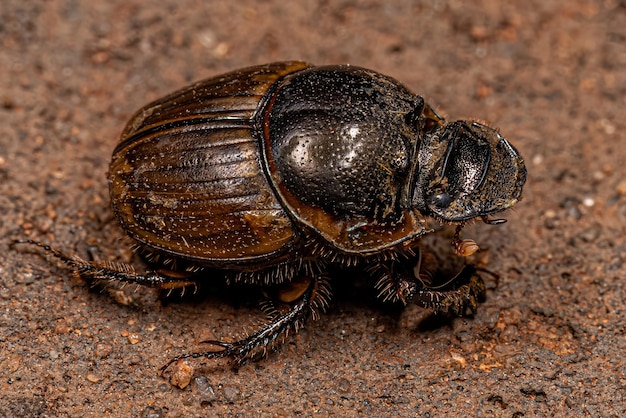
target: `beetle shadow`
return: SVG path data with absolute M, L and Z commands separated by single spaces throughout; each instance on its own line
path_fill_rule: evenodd
M 332 315 L 339 310 L 358 313 L 366 311 L 375 312 L 377 322 L 389 330 L 399 330 L 402 317 L 408 307 L 399 302 L 385 302 L 378 297 L 379 292 L 375 287 L 376 280 L 364 269 L 356 267 L 350 268 L 331 268 L 328 273 L 331 280 L 332 296 L 325 313 L 321 318 Z M 159 295 L 159 301 L 165 306 L 172 304 L 189 304 L 198 305 L 218 303 L 225 304 L 235 309 L 258 310 L 260 318 L 264 317 L 260 307 L 263 297 L 258 297 L 264 290 L 263 286 L 255 284 L 230 283 L 223 271 L 207 269 L 203 271 L 198 278 L 196 287 L 171 290 L 160 290 Z M 411 328 L 417 332 L 431 331 L 450 326 L 455 317 L 436 313 L 419 308 L 419 317 L 416 322 L 412 322 Z
M 332 315 L 339 310 L 350 312 L 369 312 L 374 314 L 378 324 L 393 332 L 400 331 L 426 332 L 451 327 L 456 317 L 452 315 L 437 313 L 425 308 L 406 306 L 400 302 L 385 302 L 379 296 L 379 291 L 375 285 L 378 279 L 372 276 L 365 267 L 351 267 L 330 265 L 327 271 L 332 291 L 330 302 L 322 317 Z M 205 268 L 192 279 L 198 285 L 180 289 L 159 291 L 160 302 L 165 306 L 172 304 L 190 303 L 194 305 L 213 304 L 225 304 L 235 309 L 244 309 L 252 312 L 258 311 L 260 321 L 264 320 L 265 316 L 262 312 L 261 307 L 264 297 L 260 297 L 269 287 L 261 284 L 252 284 L 238 283 L 228 279 L 228 275 L 224 270 Z M 458 257 L 448 257 L 445 250 L 434 253 L 432 245 L 427 252 L 435 254 L 428 260 L 436 266 L 436 278 L 433 285 L 441 284 L 457 274 L 463 267 L 464 260 Z M 408 307 L 416 316 L 407 320 L 406 313 Z M 143 263 L 150 267 L 150 263 L 143 259 Z M 446 239 L 442 246 L 450 245 Z
M 254 285 L 249 285 L 238 283 L 230 283 L 227 276 L 223 271 L 211 269 L 207 269 L 193 278 L 196 284 L 182 288 L 169 290 L 159 290 L 158 297 L 163 306 L 174 304 L 190 303 L 197 305 L 218 301 L 229 305 L 236 309 L 242 308 L 251 309 L 258 308 L 259 304 L 259 290 L 262 286 Z

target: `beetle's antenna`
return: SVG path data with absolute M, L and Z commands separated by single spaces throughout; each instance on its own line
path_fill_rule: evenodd
M 461 240 L 460 235 L 465 223 L 461 222 L 456 228 L 454 236 L 452 242 L 455 252 L 459 255 L 463 257 L 469 256 L 477 252 L 480 248 L 474 240 L 470 239 L 465 239 Z

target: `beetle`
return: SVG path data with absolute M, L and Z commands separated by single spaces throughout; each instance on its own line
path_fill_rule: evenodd
M 328 266 L 361 266 L 375 277 L 382 300 L 416 304 L 445 314 L 466 315 L 474 313 L 486 290 L 477 268 L 470 263 L 441 287 L 418 274 L 422 255 L 418 246 L 420 238 L 431 231 L 428 221 L 457 225 L 453 241 L 457 254 L 466 256 L 478 250 L 476 242 L 460 239 L 461 228 L 475 218 L 494 225 L 505 221 L 488 217 L 507 209 L 520 200 L 527 173 L 520 153 L 495 129 L 475 121 L 446 121 L 426 102 L 392 78 L 367 69 L 347 65 L 317 66 L 295 61 L 274 63 L 242 69 L 193 84 L 143 107 L 129 120 L 113 153 L 108 177 L 113 210 L 124 231 L 137 242 L 148 260 L 162 267 L 141 275 L 127 265 L 84 261 L 32 240 L 20 241 L 42 246 L 87 279 L 127 282 L 163 289 L 181 288 L 213 279 L 206 272 L 222 269 L 231 282 L 258 286 L 272 294 L 267 325 L 237 342 L 203 341 L 215 349 L 176 356 L 162 368 L 162 372 L 175 361 L 190 357 L 229 358 L 239 366 L 325 309 L 331 294 Z

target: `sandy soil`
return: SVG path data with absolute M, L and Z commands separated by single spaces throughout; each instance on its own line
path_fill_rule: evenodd
M 626 103 L 626 7 L 623 1 L 528 1 L 506 2 L 490 1 L 389 2 L 380 0 L 327 2 L 208 2 L 189 0 L 29 1 L 3 0 L 0 11 L 0 416 L 478 416 L 626 416 L 626 280 L 626 153 L 624 107 Z M 188 83 L 239 67 L 285 59 L 301 59 L 318 64 L 347 63 L 371 68 L 400 80 L 451 118 L 478 118 L 500 128 L 525 157 L 529 174 L 523 201 L 506 216 L 510 222 L 497 228 L 478 224 L 465 232 L 486 248 L 490 269 L 502 275 L 497 288 L 491 287 L 475 318 L 434 325 L 417 307 L 399 312 L 381 307 L 367 289 L 349 287 L 339 290 L 327 314 L 304 329 L 268 359 L 232 371 L 224 361 L 194 361 L 191 384 L 181 391 L 156 373 L 172 355 L 201 348 L 197 343 L 208 338 L 229 339 L 263 319 L 252 297 L 224 292 L 180 302 L 162 303 L 152 289 L 131 289 L 111 295 L 93 290 L 37 251 L 9 249 L 9 240 L 31 236 L 88 259 L 133 261 L 129 240 L 111 217 L 105 176 L 112 149 L 128 117 L 144 104 Z

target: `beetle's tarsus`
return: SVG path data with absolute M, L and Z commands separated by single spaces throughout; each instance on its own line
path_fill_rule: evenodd
M 232 356 L 236 349 L 234 344 L 213 340 L 207 340 L 200 343 L 205 344 L 210 344 L 225 348 L 221 351 L 196 352 L 177 356 L 169 360 L 165 365 L 160 368 L 160 374 L 162 375 L 173 363 L 189 358 L 194 358 L 194 359 L 202 357 L 209 359 L 229 357 Z
M 64 263 L 71 268 L 76 268 L 82 264 L 87 264 L 89 263 L 76 256 L 70 256 L 42 242 L 30 239 L 19 239 L 11 242 L 10 247 L 12 248 L 17 245 L 33 245 L 41 248 L 45 251 L 51 254 L 55 257 L 59 259 Z
M 137 273 L 133 266 L 129 264 L 109 261 L 100 263 L 86 261 L 76 256 L 69 256 L 47 244 L 35 240 L 27 239 L 12 241 L 12 246 L 22 244 L 33 245 L 41 248 L 60 260 L 89 284 L 92 285 L 102 282 L 115 281 L 122 283 L 130 283 L 155 288 L 167 290 L 195 285 L 195 282 L 179 277 L 170 277 L 166 275 L 155 272 L 148 272 L 144 274 Z

